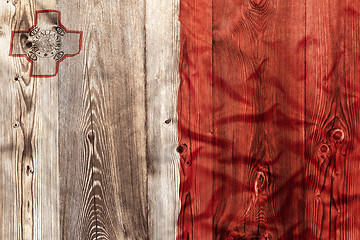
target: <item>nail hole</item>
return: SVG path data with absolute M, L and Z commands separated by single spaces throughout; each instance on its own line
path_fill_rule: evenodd
M 171 123 L 171 119 L 167 119 L 166 121 L 165 119 L 165 124 L 170 124 Z
M 19 77 L 15 77 L 14 80 L 17 81 L 19 80 Z
M 14 129 L 15 128 L 19 127 L 19 123 L 17 122 L 16 121 L 13 125 Z

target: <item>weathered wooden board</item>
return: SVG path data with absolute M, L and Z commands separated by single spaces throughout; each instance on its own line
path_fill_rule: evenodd
M 179 84 L 179 73 L 180 23 L 178 20 L 179 4 L 179 0 L 164 1 L 162 0 L 148 0 L 146 6 L 146 89 L 147 143 L 148 178 L 149 224 L 149 239 L 175 239 L 176 235 L 176 228 L 180 204 L 178 189 L 179 189 L 179 156 L 176 151 L 177 143 L 177 116 L 176 111 L 177 95 Z
M 182 0 L 180 16 L 181 25 L 180 85 L 178 106 L 179 120 L 179 138 L 181 157 L 181 179 L 180 188 L 181 208 L 178 225 L 177 239 L 359 239 L 359 221 L 356 216 L 359 203 L 358 172 L 360 168 L 357 146 L 359 137 L 357 125 L 359 115 L 358 92 L 358 80 L 359 1 L 291 1 L 275 0 L 246 1 L 228 0 L 224 1 Z
M 308 121 L 313 124 L 305 131 L 307 141 L 306 148 L 308 158 L 306 168 L 307 187 L 305 220 L 307 226 L 310 230 L 305 237 L 313 239 L 358 239 L 360 233 L 358 211 L 360 205 L 358 196 L 360 192 L 358 172 L 360 169 L 358 143 L 359 145 L 359 131 L 358 127 L 359 117 L 359 67 L 357 63 L 359 54 L 359 1 L 321 1 L 319 5 L 312 1 L 307 1 L 306 10 L 306 34 L 308 38 L 306 49 L 306 80 L 305 84 L 306 96 L 306 112 Z
M 178 62 L 179 42 L 178 1 L 166 2 L 155 0 L 141 2 L 131 1 L 36 1 L 1 2 L 1 43 L 3 48 L 1 62 L 3 73 L 1 77 L 1 159 L 0 204 L 2 213 L 0 239 L 174 239 L 179 208 L 178 185 L 179 180 L 178 155 L 175 150 L 177 145 L 177 125 L 176 106 L 178 83 Z M 82 47 L 80 54 L 60 62 L 58 74 L 54 77 L 42 78 L 30 77 L 32 65 L 24 58 L 8 57 L 12 31 L 27 30 L 35 23 L 35 10 L 51 9 L 61 11 L 61 23 L 68 29 L 82 31 Z M 21 49 L 28 43 L 19 41 L 12 48 L 16 50 Z M 49 64 L 40 70 L 50 69 Z
M 2 139 L 6 140 L 3 146 L 8 146 L 4 156 L 1 161 L 5 168 L 5 174 L 1 181 L 2 189 L 1 204 L 5 209 L 2 224 L 1 239 L 56 239 L 60 238 L 59 219 L 59 170 L 57 135 L 58 124 L 57 97 L 57 77 L 48 80 L 29 78 L 30 64 L 25 58 L 11 58 L 9 54 L 11 30 L 27 30 L 34 24 L 34 12 L 35 8 L 42 9 L 43 1 L 22 1 L 20 2 L 2 2 L 2 39 L 3 44 L 2 49 L 6 49 L 2 57 L 4 73 L 1 78 L 2 97 L 2 108 L 5 114 L 0 114 L 7 120 L 0 124 L 5 130 L 2 134 Z M 55 1 L 45 1 L 49 8 L 55 8 Z M 9 127 L 7 124 L 12 124 L 13 130 L 8 132 Z
M 359 203 L 359 113 L 359 74 L 360 2 L 347 0 L 274 0 L 212 0 L 148 0 L 144 1 L 124 0 L 97 1 L 93 0 L 8 0 L 0 3 L 0 239 L 187 239 L 358 239 L 360 234 L 358 213 Z M 56 38 L 52 38 L 52 32 L 27 32 L 36 22 L 41 26 L 58 25 Z M 51 10 L 40 16 L 35 17 L 38 10 Z M 67 55 L 57 55 L 63 49 Z M 34 51 L 34 55 L 24 55 Z

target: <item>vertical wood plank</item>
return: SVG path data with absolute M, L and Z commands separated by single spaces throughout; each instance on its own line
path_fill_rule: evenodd
M 338 197 L 332 194 L 338 191 L 338 185 L 334 185 L 334 179 L 339 177 L 337 171 L 342 165 L 337 157 L 337 148 L 332 142 L 331 132 L 335 129 L 340 127 L 348 133 L 348 121 L 344 111 L 341 95 L 341 91 L 344 79 L 341 64 L 343 57 L 343 34 L 341 26 L 341 17 L 338 11 L 341 6 L 340 1 L 323 1 L 316 3 L 313 1 L 306 1 L 306 8 L 306 93 L 307 119 L 314 124 L 306 130 L 306 148 L 307 164 L 306 168 L 307 186 L 306 210 L 305 215 L 306 225 L 309 230 L 306 237 L 312 239 L 335 239 L 336 219 L 339 211 L 333 201 Z
M 91 118 L 90 93 L 89 81 L 84 73 L 84 63 L 85 55 L 84 46 L 85 32 L 83 32 L 83 47 L 79 55 L 64 61 L 60 65 L 58 77 L 59 97 L 58 101 L 59 109 L 59 145 L 60 177 L 60 209 L 61 217 L 60 223 L 61 239 L 67 239 L 88 240 L 97 238 L 97 220 L 94 195 L 93 178 L 93 164 L 94 152 L 93 143 L 94 143 Z M 86 27 L 86 15 L 84 9 L 85 3 L 78 1 L 57 1 L 58 10 L 62 12 L 62 24 L 69 29 L 73 29 L 79 31 L 84 31 Z
M 146 84 L 147 140 L 148 187 L 149 229 L 149 239 L 175 239 L 176 231 L 176 226 L 179 208 L 179 197 L 178 193 L 179 185 L 179 157 L 176 151 L 177 143 L 177 120 L 176 107 L 179 78 L 178 64 L 180 25 L 178 20 L 179 0 L 166 1 L 152 0 L 146 0 Z
M 0 90 L 0 141 L 0 213 L 0 239 L 17 239 L 19 223 L 16 217 L 17 213 L 17 208 L 14 206 L 17 200 L 16 181 L 16 171 L 13 159 L 14 141 L 13 132 L 16 131 L 13 127 L 13 109 L 14 97 L 13 93 L 16 83 L 11 73 L 12 69 L 11 59 L 8 55 L 9 50 L 8 48 L 11 37 L 11 24 L 12 8 L 11 3 L 7 3 L 3 0 L 0 4 L 0 47 L 0 54 L 5 57 L 0 58 Z
M 211 85 L 213 80 L 211 78 L 213 69 L 212 62 L 212 2 L 204 0 L 194 1 L 180 0 L 180 13 L 179 17 L 181 24 L 180 76 L 181 80 L 179 90 L 177 109 L 179 119 L 178 128 L 178 139 L 179 145 L 177 149 L 180 155 L 180 187 L 179 191 L 181 203 L 181 209 L 179 214 L 177 239 L 181 240 L 186 239 L 215 239 L 212 231 L 213 223 L 212 215 L 214 214 L 213 207 L 214 203 L 213 174 L 209 170 L 213 169 L 213 162 L 214 156 L 208 154 L 213 147 L 217 145 L 216 140 L 213 134 L 214 129 L 212 107 L 213 102 Z
M 337 160 L 335 180 L 336 192 L 334 193 L 336 201 L 335 203 L 338 210 L 335 233 L 337 239 L 343 240 L 348 239 L 356 239 L 360 238 L 360 219 L 358 214 L 360 205 L 360 190 L 359 186 L 360 178 L 359 172 L 360 168 L 360 150 L 358 146 L 360 143 L 360 129 L 359 127 L 360 115 L 359 93 L 360 85 L 359 79 L 360 75 L 360 65 L 358 64 L 360 49 L 360 6 L 358 1 L 344 1 L 342 7 L 338 8 L 340 18 L 343 22 L 341 26 L 341 30 L 344 35 L 343 49 L 344 53 L 342 76 L 342 80 L 338 86 L 341 92 L 343 108 L 345 107 L 347 128 L 343 128 L 345 133 L 344 140 L 336 141 L 338 153 L 337 156 L 339 160 Z
M 182 207 L 179 218 L 179 230 L 178 239 L 302 239 L 304 207 L 302 200 L 303 186 L 304 120 L 304 50 L 301 46 L 305 32 L 305 7 L 302 1 L 212 1 L 212 8 L 200 1 L 190 2 L 182 0 L 180 18 L 182 20 L 181 55 L 180 67 L 181 79 L 178 108 L 179 114 L 179 143 L 189 147 L 185 151 L 181 149 L 181 185 L 180 192 Z M 208 29 L 212 30 L 212 38 L 208 38 Z M 212 15 L 212 22 L 207 18 Z
M 305 132 L 308 140 L 307 147 L 308 162 L 306 171 L 308 188 L 307 194 L 306 223 L 309 230 L 307 238 L 324 239 L 355 239 L 359 238 L 358 217 L 352 213 L 357 213 L 359 188 L 355 186 L 359 179 L 356 173 L 359 168 L 357 144 L 358 144 L 358 130 L 356 125 L 359 120 L 358 107 L 358 74 L 359 70 L 356 64 L 358 57 L 358 44 L 355 40 L 359 33 L 358 24 L 358 8 L 352 2 L 334 1 L 322 1 L 317 4 L 312 1 L 307 1 L 306 33 L 309 39 L 306 50 L 306 64 L 307 68 L 306 89 L 307 115 L 315 124 Z
M 7 220 L 10 224 L 7 234 L 12 234 L 3 239 L 59 239 L 59 184 L 57 134 L 57 78 L 37 79 L 29 77 L 30 69 L 30 63 L 24 58 L 7 58 L 11 64 L 11 75 L 7 75 L 8 81 L 16 78 L 16 82 L 12 82 L 12 89 L 11 93 L 13 101 L 6 107 L 12 107 L 12 114 L 7 116 L 13 123 L 12 150 L 13 179 L 9 182 L 16 184 L 5 190 L 9 192 L 16 192 L 16 196 L 8 210 L 12 213 Z M 55 1 L 13 1 L 8 3 L 8 15 L 10 31 L 28 30 L 34 23 L 35 9 L 41 10 L 55 7 Z M 10 38 L 9 42 L 4 46 L 10 46 Z M 17 42 L 16 44 L 24 44 Z
M 67 20 L 74 28 L 84 30 L 83 52 L 79 63 L 66 65 L 62 69 L 60 95 L 61 106 L 60 145 L 61 158 L 65 158 L 68 164 L 61 169 L 62 179 L 66 179 L 62 186 L 62 201 L 68 208 L 63 210 L 64 217 L 62 221 L 63 236 L 68 239 L 73 239 L 66 229 L 79 234 L 75 238 L 82 239 L 148 239 L 148 216 L 146 144 L 145 75 L 145 3 L 133 1 L 77 1 L 71 3 L 59 0 L 58 4 L 63 9 L 77 9 Z M 69 222 L 77 213 L 81 214 L 79 223 Z M 66 141 L 70 136 L 76 139 L 70 144 Z M 80 182 L 72 183 L 74 177 Z M 74 205 L 75 198 L 81 200 Z M 77 122 L 79 125 L 68 126 Z
M 214 182 L 214 197 L 216 202 L 212 228 L 216 239 L 301 239 L 303 216 L 302 191 L 303 152 L 304 102 L 304 49 L 299 48 L 305 33 L 305 7 L 303 2 L 295 0 L 291 1 L 229 1 L 213 1 L 213 88 L 214 134 L 223 144 L 213 150 L 215 164 L 211 170 L 216 178 Z
M 107 239 L 149 239 L 148 227 L 146 141 L 145 80 L 145 3 L 134 1 L 118 1 L 106 2 L 88 1 L 85 9 L 88 14 L 86 29 L 85 48 L 85 75 L 90 87 L 94 145 L 93 170 L 95 201 L 97 217 L 97 237 Z

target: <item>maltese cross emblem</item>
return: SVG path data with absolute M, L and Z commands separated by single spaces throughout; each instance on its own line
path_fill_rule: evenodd
M 76 55 L 80 52 L 82 45 L 82 31 L 71 31 L 66 29 L 61 23 L 61 14 L 59 11 L 51 10 L 44 10 L 35 12 L 35 24 L 27 31 L 13 31 L 12 34 L 10 52 L 9 56 L 18 57 L 24 57 L 31 63 L 30 76 L 33 77 L 53 77 L 57 75 L 59 67 L 59 63 L 67 57 L 72 57 Z

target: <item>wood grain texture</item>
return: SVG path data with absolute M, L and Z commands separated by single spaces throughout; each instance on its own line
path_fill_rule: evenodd
M 140 3 L 133 1 L 25 1 L 6 2 L 2 11 L 3 26 L 1 33 L 8 31 L 9 35 L 1 34 L 3 46 L 8 46 L 12 30 L 26 30 L 33 25 L 35 10 L 52 9 L 62 12 L 62 24 L 69 29 L 84 31 L 83 48 L 79 55 L 61 62 L 58 77 L 42 79 L 29 77 L 30 63 L 23 58 L 6 58 L 1 83 L 2 90 L 1 99 L 1 129 L 4 134 L 1 138 L 1 163 L 4 170 L 1 174 L 1 209 L 4 214 L 0 239 L 174 239 L 179 208 L 178 193 L 178 156 L 176 152 L 176 100 L 178 84 L 178 44 L 179 40 L 178 1 L 167 3 L 155 0 Z
M 345 143 L 338 143 L 337 151 L 342 153 L 346 152 L 345 158 L 338 154 L 338 163 L 340 171 L 340 175 L 335 184 L 338 193 L 334 194 L 338 202 L 336 205 L 340 212 L 337 218 L 335 233 L 337 239 L 357 239 L 360 235 L 360 223 L 359 219 L 360 193 L 359 184 L 360 180 L 359 169 L 360 155 L 358 146 L 360 138 L 360 130 L 358 127 L 360 119 L 359 88 L 360 67 L 358 63 L 360 48 L 360 8 L 358 2 L 346 1 L 341 3 L 343 7 L 338 9 L 341 22 L 340 28 L 344 35 L 344 59 L 342 59 L 343 68 L 342 72 L 342 79 L 348 80 L 343 84 L 337 84 L 343 93 L 343 99 L 342 103 L 346 109 L 346 121 L 349 125 L 341 129 L 345 131 Z
M 179 65 L 179 52 L 180 22 L 178 21 L 179 1 L 177 0 L 168 1 L 154 0 L 148 0 L 146 4 L 146 84 L 147 138 L 147 151 L 148 179 L 149 239 L 174 239 L 176 235 L 176 225 L 180 205 L 178 192 L 179 186 L 179 156 L 175 149 L 177 146 L 177 121 L 176 106 L 179 81 L 178 67 Z
M 301 239 L 304 210 L 302 203 L 302 175 L 304 160 L 302 143 L 304 139 L 304 115 L 302 106 L 304 99 L 303 87 L 304 59 L 304 50 L 297 48 L 305 33 L 304 23 L 305 11 L 302 1 L 280 1 L 244 1 L 241 5 L 234 1 L 229 1 L 224 6 L 218 1 L 214 13 L 213 37 L 217 39 L 213 43 L 213 77 L 214 85 L 218 86 L 214 91 L 214 109 L 220 109 L 214 120 L 216 129 L 213 133 L 229 142 L 228 146 L 222 146 L 215 151 L 216 174 L 220 177 L 216 178 L 216 186 L 223 190 L 215 207 L 214 226 L 214 234 L 217 239 Z
M 178 44 L 177 2 L 164 4 L 158 1 L 143 3 L 112 1 L 87 1 L 85 2 L 71 2 L 71 8 L 78 9 L 62 19 L 65 25 L 69 24 L 75 29 L 80 29 L 84 31 L 83 51 L 75 63 L 66 63 L 60 69 L 59 91 L 60 125 L 60 158 L 65 160 L 60 173 L 62 181 L 61 200 L 66 208 L 62 209 L 62 220 L 63 238 L 72 239 L 75 232 L 78 239 L 173 239 L 175 234 L 178 206 L 177 184 L 176 135 L 176 115 L 175 111 L 177 90 Z M 68 2 L 58 1 L 59 10 L 64 11 L 70 7 Z M 70 20 L 76 18 L 79 13 L 85 17 L 74 23 Z M 75 217 L 77 222 L 69 221 Z M 164 123 L 169 118 L 171 123 Z
M 181 2 L 180 18 L 182 25 L 180 68 L 181 78 L 178 107 L 179 117 L 179 140 L 181 156 L 181 180 L 180 195 L 182 206 L 178 223 L 178 239 L 357 239 L 359 230 L 356 216 L 359 204 L 356 184 L 358 178 L 355 172 L 359 170 L 357 147 L 358 141 L 358 131 L 356 126 L 358 121 L 358 34 L 359 8 L 351 1 L 251 1 L 212 1 L 212 7 L 199 0 Z
M 148 210 L 146 145 L 145 77 L 145 7 L 144 3 L 129 1 L 114 1 L 109 4 L 105 2 L 99 5 L 94 1 L 88 1 L 83 9 L 88 13 L 86 23 L 84 45 L 85 62 L 84 75 L 89 84 L 93 140 L 93 189 L 95 196 L 94 200 L 96 212 L 97 226 L 97 237 L 105 239 L 148 239 Z M 115 15 L 117 22 L 112 21 Z
M 96 239 L 97 217 L 94 203 L 93 166 L 93 157 L 94 159 L 90 101 L 90 92 L 89 83 L 84 73 L 84 47 L 80 53 L 70 61 L 65 61 L 61 63 L 58 76 L 59 97 L 58 101 L 59 111 L 59 140 L 60 180 L 60 223 L 61 239 L 77 239 L 79 240 Z M 77 21 L 70 20 L 76 18 L 81 10 L 79 2 L 70 2 L 58 1 L 56 9 L 62 12 L 62 23 L 70 29 L 80 30 L 84 31 L 85 25 L 83 17 Z M 74 9 L 74 11 L 67 11 L 68 7 Z
M 179 215 L 177 239 L 214 239 L 213 231 L 209 231 L 213 226 L 213 222 L 212 215 L 214 214 L 213 207 L 215 199 L 212 194 L 216 190 L 213 186 L 215 176 L 207 169 L 214 169 L 214 156 L 206 154 L 218 145 L 217 144 L 213 134 L 214 129 L 213 114 L 212 84 L 211 79 L 213 69 L 212 60 L 212 3 L 206 0 L 196 1 L 182 1 L 180 5 L 181 36 L 180 69 L 180 74 L 181 80 L 179 89 L 177 110 L 179 118 L 178 129 L 179 146 L 177 150 L 180 154 L 180 171 L 181 177 L 180 188 L 181 210 Z
M 0 81 L 8 91 L 5 95 L 10 96 L 11 102 L 4 100 L 8 104 L 3 106 L 10 115 L 5 115 L 12 124 L 13 129 L 11 138 L 11 142 L 8 149 L 11 153 L 11 159 L 7 158 L 2 159 L 6 170 L 7 178 L 2 179 L 9 182 L 1 195 L 2 206 L 6 207 L 7 214 L 5 214 L 6 219 L 2 222 L 9 225 L 2 232 L 2 239 L 59 239 L 59 185 L 57 131 L 57 79 L 53 78 L 46 81 L 29 77 L 30 63 L 24 58 L 12 58 L 4 56 L 5 57 L 7 64 L 3 64 L 7 72 Z M 52 8 L 56 5 L 54 1 L 22 1 L 20 2 L 8 2 L 4 8 L 2 18 L 8 20 L 6 24 L 11 31 L 26 30 L 34 23 L 34 9 Z M 24 44 L 18 42 L 14 44 Z
M 359 131 L 357 126 L 359 121 L 359 33 L 360 9 L 357 1 L 323 0 L 319 1 L 219 0 L 170 1 L 150 0 L 140 2 L 132 0 L 113 0 L 107 1 L 21 0 L 0 2 L 0 64 L 0 212 L 0 239 L 175 239 L 283 239 L 358 239 L 360 233 L 358 216 L 359 200 Z M 43 79 L 29 78 L 30 63 L 23 58 L 8 58 L 8 49 L 12 30 L 26 30 L 33 24 L 35 10 L 54 9 L 61 11 L 63 24 L 69 28 L 84 31 L 83 48 L 80 55 L 62 62 L 58 77 Z M 179 23 L 177 19 L 181 7 L 181 50 L 179 54 Z M 177 100 L 178 64 L 181 70 L 180 92 Z M 179 122 L 174 111 L 178 99 Z
M 306 86 L 307 118 L 315 124 L 306 130 L 307 148 L 308 157 L 306 172 L 307 180 L 307 194 L 306 223 L 309 230 L 307 237 L 317 239 L 359 239 L 358 217 L 357 217 L 359 202 L 358 174 L 355 173 L 359 170 L 358 139 L 359 106 L 358 101 L 358 76 L 359 70 L 357 66 L 358 44 L 357 38 L 359 33 L 358 25 L 359 21 L 358 14 L 359 9 L 355 3 L 338 1 L 322 1 L 321 6 L 317 5 L 316 10 L 312 1 L 307 1 L 306 16 L 306 34 L 309 39 L 306 50 L 306 61 L 307 71 Z
M 193 6 L 185 2 L 182 9 L 182 55 L 181 68 L 182 84 L 180 88 L 179 107 L 180 122 L 179 126 L 180 142 L 189 146 L 188 153 L 182 154 L 182 186 L 181 190 L 182 208 L 179 219 L 179 239 L 295 239 L 301 230 L 304 212 L 301 205 L 302 185 L 303 148 L 300 144 L 304 139 L 303 128 L 304 116 L 302 106 L 304 98 L 303 90 L 304 50 L 298 50 L 298 44 L 305 33 L 304 22 L 304 4 L 297 1 L 288 2 L 282 1 L 233 1 L 212 1 L 212 8 L 204 8 L 203 1 L 196 1 Z M 209 16 L 212 10 L 212 19 L 195 17 L 202 14 Z M 199 34 L 191 29 L 201 29 Z M 210 45 L 211 55 L 206 55 Z
M 13 122 L 13 103 L 14 99 L 13 92 L 14 84 L 12 74 L 11 76 L 12 70 L 10 62 L 11 61 L 10 57 L 0 58 L 0 89 L 1 87 L 0 96 L 0 158 L 0 213 L 0 239 L 16 239 L 19 225 L 16 215 L 18 209 L 13 205 L 16 201 L 16 184 L 17 182 L 15 176 L 16 171 L 14 162 L 13 161 L 14 135 Z M 4 0 L 0 4 L 0 27 L 0 46 L 7 46 L 11 36 L 11 28 L 10 24 L 11 8 Z M 1 47 L 1 56 L 8 56 L 8 49 Z
M 68 165 L 63 169 L 62 176 L 70 182 L 76 183 L 76 189 L 63 185 L 68 194 L 64 194 L 62 199 L 69 207 L 63 221 L 64 235 L 69 228 L 79 232 L 78 239 L 148 239 L 147 218 L 147 192 L 146 139 L 145 124 L 146 120 L 145 103 L 145 49 L 144 4 L 140 4 L 130 1 L 125 2 L 115 1 L 86 1 L 71 3 L 72 7 L 78 11 L 68 18 L 69 23 L 80 13 L 83 17 L 76 23 L 74 28 L 82 29 L 84 33 L 83 51 L 80 57 L 81 62 L 74 65 L 70 63 L 62 73 L 63 79 L 61 83 L 64 87 L 62 103 L 63 109 L 62 114 L 64 121 L 60 131 L 60 139 L 63 143 L 60 151 L 66 153 L 65 157 L 80 171 Z M 80 223 L 69 223 L 69 219 L 76 214 L 71 208 L 80 214 Z M 78 122 L 73 131 L 68 132 L 67 126 L 73 121 Z M 72 76 L 76 74 L 78 81 L 70 83 L 65 76 Z M 72 134 L 75 139 L 72 145 L 67 144 L 68 134 Z M 75 205 L 70 204 L 74 199 L 82 200 Z M 66 9 L 70 6 L 63 1 L 62 8 Z M 79 179 L 79 182 L 73 182 L 73 176 Z M 67 239 L 72 239 L 72 235 L 68 235 Z M 81 161 L 76 161 L 80 157 Z

